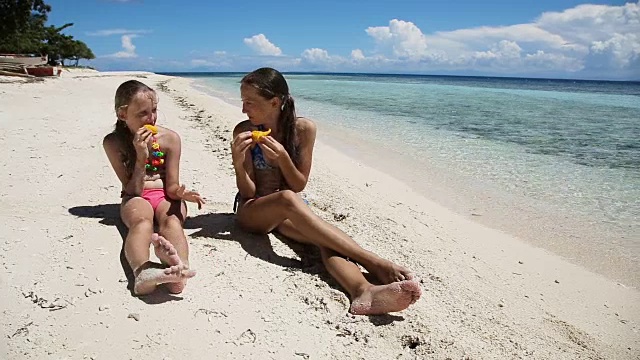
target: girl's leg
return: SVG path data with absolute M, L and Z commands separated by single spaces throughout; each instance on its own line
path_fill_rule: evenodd
M 145 200 L 139 197 L 132 197 L 134 198 L 125 199 L 121 207 L 121 217 L 125 225 L 128 229 L 128 233 L 125 241 L 124 248 L 125 256 L 134 273 L 143 265 L 149 261 L 149 250 L 151 238 L 153 231 L 153 221 L 154 213 L 150 204 Z
M 352 299 L 360 295 L 365 288 L 371 285 L 366 279 L 356 264 L 344 258 L 334 251 L 323 247 L 319 247 L 321 254 L 321 258 L 327 270 L 330 274 L 349 294 Z M 275 229 L 281 234 L 293 240 L 303 243 L 312 244 L 295 226 L 290 220 L 286 220 Z
M 149 259 L 149 251 L 151 240 L 153 233 L 153 220 L 154 214 L 151 205 L 145 200 L 139 197 L 125 199 L 121 207 L 121 218 L 129 230 L 124 246 L 125 256 L 134 273 L 135 278 L 134 287 L 134 293 L 137 295 L 143 295 L 148 294 L 154 291 L 158 285 L 163 283 L 180 282 L 183 278 L 193 276 L 189 273 L 184 273 L 183 269 L 179 267 L 171 267 L 161 270 L 159 264 L 152 263 Z
M 350 313 L 358 315 L 372 315 L 400 311 L 417 301 L 421 294 L 421 290 L 416 281 L 406 280 L 385 285 L 374 285 L 367 281 L 357 265 L 341 256 L 334 251 L 324 247 L 320 247 L 322 260 L 327 270 L 331 275 L 349 294 L 351 300 Z M 290 221 L 286 220 L 276 229 L 282 234 L 294 240 L 306 243 L 308 242 L 301 233 Z
M 187 270 L 189 266 L 189 254 L 188 243 L 184 232 L 183 225 L 187 215 L 187 210 L 185 202 L 163 200 L 158 206 L 155 212 L 159 227 L 159 234 L 165 239 L 161 239 L 159 244 L 154 243 L 156 254 L 163 263 L 173 266 L 183 266 Z M 167 284 L 167 289 L 172 293 L 181 293 L 186 283 L 186 278 L 184 281 L 175 283 Z M 167 251 L 167 247 L 163 245 L 167 240 L 176 251 L 178 258 L 173 257 L 171 252 Z
M 189 264 L 188 257 L 189 254 L 188 243 L 184 232 L 183 225 L 187 215 L 186 203 L 179 201 L 173 201 L 163 200 L 158 206 L 155 213 L 159 228 L 159 234 L 168 240 L 175 248 L 182 262 L 187 265 Z
M 386 284 L 413 278 L 413 274 L 407 269 L 382 258 L 371 252 L 364 249 L 343 232 L 315 215 L 297 194 L 288 190 L 283 190 L 254 200 L 250 200 L 241 206 L 238 215 L 238 220 L 241 226 L 253 232 L 266 233 L 273 231 L 286 221 L 294 226 L 299 238 L 303 238 L 308 242 L 332 250 L 361 264 L 381 281 Z

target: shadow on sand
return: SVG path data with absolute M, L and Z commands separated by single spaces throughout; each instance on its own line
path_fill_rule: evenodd
M 300 260 L 279 255 L 275 252 L 267 235 L 251 234 L 241 229 L 235 222 L 235 215 L 232 213 L 209 213 L 188 218 L 185 224 L 185 229 L 199 229 L 190 236 L 196 238 L 198 237 L 237 242 L 249 255 L 267 262 L 283 267 L 306 272 L 312 274 L 322 274 L 326 272 L 321 262 L 320 252 L 316 247 L 298 243 L 278 234 L 274 234 L 275 236 L 297 254 Z
M 186 218 L 184 229 L 196 229 L 197 231 L 191 234 L 191 238 L 206 238 L 237 242 L 249 255 L 267 262 L 296 271 L 302 271 L 306 273 L 318 275 L 332 287 L 341 290 L 339 286 L 328 274 L 322 264 L 319 250 L 314 246 L 297 243 L 276 233 L 276 237 L 289 247 L 299 256 L 301 260 L 286 257 L 279 255 L 275 252 L 267 235 L 258 235 L 245 232 L 235 223 L 235 213 L 209 213 Z M 89 206 L 78 206 L 68 209 L 69 213 L 75 216 L 89 218 L 98 218 L 100 224 L 116 227 L 122 240 L 122 245 L 120 253 L 120 262 L 124 273 L 128 281 L 128 289 L 133 293 L 133 272 L 124 256 L 124 243 L 128 230 L 120 218 L 120 204 L 102 204 Z M 144 296 L 144 301 L 149 296 Z
M 343 288 L 329 275 L 322 263 L 320 252 L 317 247 L 296 242 L 276 233 L 275 236 L 297 254 L 300 260 L 279 255 L 275 252 L 267 235 L 258 235 L 245 232 L 235 223 L 235 213 L 211 213 L 188 217 L 183 228 L 197 230 L 189 236 L 195 238 L 206 238 L 237 242 L 249 255 L 267 262 L 283 267 L 292 272 L 300 271 L 308 274 L 317 275 L 332 288 L 345 293 Z M 93 218 L 100 218 L 99 223 L 116 227 L 122 239 L 122 247 L 120 253 L 120 262 L 128 283 L 127 287 L 133 297 L 133 273 L 124 255 L 124 244 L 128 231 L 119 216 L 120 204 L 102 204 L 104 205 L 81 206 L 73 207 L 68 210 L 70 214 L 80 217 Z M 163 292 L 156 291 L 152 294 L 139 298 L 145 302 L 151 304 L 182 300 L 182 297 Z M 403 316 L 387 315 L 369 316 L 370 321 L 377 326 L 387 325 L 396 321 L 404 321 Z M 365 277 L 372 283 L 377 283 L 377 280 L 368 273 L 364 273 Z
M 132 296 L 137 296 L 133 293 L 134 279 L 133 271 L 129 265 L 124 253 L 124 244 L 128 230 L 120 218 L 120 204 L 102 204 L 104 205 L 83 206 L 79 206 L 68 209 L 69 213 L 78 217 L 95 218 L 101 219 L 99 223 L 110 226 L 116 226 L 122 240 L 122 244 L 119 258 L 122 269 L 127 280 L 127 288 L 130 292 Z M 138 297 L 147 304 L 158 304 L 170 301 L 179 301 L 184 298 L 171 294 L 167 292 L 157 291 L 151 294 Z

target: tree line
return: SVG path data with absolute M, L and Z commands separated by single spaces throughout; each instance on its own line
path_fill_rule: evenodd
M 92 59 L 96 58 L 91 50 L 83 41 L 75 40 L 72 36 L 63 34 L 62 31 L 69 27 L 73 26 L 73 23 L 68 23 L 61 26 L 46 25 L 51 6 L 47 4 L 42 0 L 0 0 L 0 53 L 27 54 L 37 53 L 43 55 L 48 55 L 50 62 L 58 61 L 64 65 L 64 60 L 73 60 L 77 67 L 79 59 Z

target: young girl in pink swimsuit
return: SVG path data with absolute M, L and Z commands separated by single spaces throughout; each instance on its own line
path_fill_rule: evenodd
M 199 208 L 205 203 L 198 193 L 186 190 L 179 182 L 179 166 L 181 151 L 181 143 L 179 135 L 174 131 L 161 127 L 156 127 L 158 101 L 155 91 L 146 85 L 136 80 L 129 80 L 120 85 L 115 94 L 115 108 L 117 119 L 114 131 L 104 137 L 103 146 L 111 165 L 122 184 L 122 202 L 120 212 L 122 220 L 129 230 L 124 245 L 125 256 L 134 273 L 134 294 L 139 295 L 149 294 L 163 283 L 170 293 L 181 293 L 187 280 L 196 273 L 188 268 L 188 244 L 182 227 L 187 214 L 185 201 L 197 203 Z M 150 262 L 150 247 L 151 243 L 162 264 Z M 160 234 L 154 234 L 154 219 L 157 224 Z

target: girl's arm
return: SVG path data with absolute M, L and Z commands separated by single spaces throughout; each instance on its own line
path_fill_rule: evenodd
M 250 151 L 248 151 L 252 143 L 251 133 L 248 129 L 246 122 L 242 122 L 235 127 L 233 132 L 232 153 L 233 164 L 236 176 L 236 183 L 242 198 L 253 198 L 256 194 L 256 188 L 253 171 L 253 165 Z
M 266 137 L 263 141 L 265 146 L 271 149 L 274 155 L 278 153 L 277 161 L 283 177 L 291 190 L 297 192 L 304 190 L 308 181 L 312 163 L 313 152 L 316 136 L 317 127 L 311 120 L 304 118 L 297 118 L 297 130 L 299 142 L 298 147 L 299 156 L 297 165 L 294 164 L 289 154 L 285 151 L 283 146 L 274 139 L 270 137 Z
M 165 193 L 168 198 L 172 200 L 182 200 L 195 203 L 198 205 L 198 209 L 201 209 L 202 205 L 205 203 L 198 192 L 186 189 L 185 185 L 180 185 L 179 174 L 179 169 L 181 153 L 181 141 L 180 136 L 175 132 L 167 129 L 163 136 L 163 144 L 160 149 L 165 149 L 165 180 L 164 178 Z
M 103 141 L 103 147 L 111 165 L 122 184 L 122 187 L 125 194 L 137 196 L 141 195 L 144 187 L 144 178 L 146 173 L 145 164 L 146 159 L 141 159 L 137 157 L 132 176 L 128 178 L 125 166 L 121 158 L 119 141 L 115 136 L 107 135 Z
M 162 138 L 163 142 L 161 149 L 164 149 L 165 155 L 165 178 L 164 180 L 165 192 L 168 197 L 173 200 L 180 200 L 182 199 L 178 192 L 180 188 L 179 174 L 179 170 L 181 154 L 181 140 L 179 135 L 175 132 L 167 129 Z

